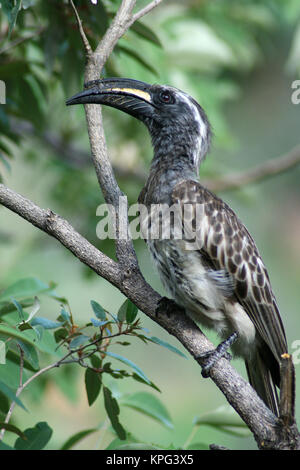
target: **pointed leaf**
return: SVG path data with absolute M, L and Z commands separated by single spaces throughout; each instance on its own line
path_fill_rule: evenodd
M 118 312 L 118 320 L 123 322 L 125 319 L 128 324 L 132 323 L 135 319 L 138 313 L 138 308 L 128 299 L 126 299 L 124 303 L 121 306 Z
M 249 434 L 250 431 L 244 422 L 236 412 L 229 406 L 225 405 L 219 407 L 215 410 L 211 412 L 205 413 L 199 417 L 195 418 L 194 423 L 196 425 L 208 425 L 221 430 L 230 434 L 237 435 L 245 435 L 245 433 Z
M 166 408 L 162 402 L 155 396 L 147 392 L 138 392 L 122 399 L 121 403 L 138 411 L 146 415 L 151 417 L 160 423 L 169 428 L 173 428 L 172 420 Z
M 17 310 L 19 314 L 20 320 L 24 322 L 25 320 L 25 318 L 22 306 L 21 305 L 17 300 L 12 297 L 11 298 L 11 302 L 13 303 Z
M 141 55 L 136 51 L 127 47 L 127 46 L 122 45 L 118 44 L 117 49 L 122 51 L 124 53 L 131 57 L 141 64 L 144 68 L 148 69 L 151 73 L 157 77 L 159 76 L 159 74 L 157 70 Z
M 108 320 L 104 321 L 100 321 L 93 318 L 91 318 L 91 324 L 92 322 L 93 326 L 98 327 L 102 327 L 102 326 L 107 324 L 108 323 L 110 322 Z
M 162 47 L 162 44 L 155 32 L 143 23 L 139 21 L 137 21 L 131 26 L 131 30 L 143 38 L 160 47 Z
M 46 284 L 39 280 L 35 278 L 26 278 L 18 281 L 9 287 L 0 294 L 0 300 L 1 302 L 5 301 L 9 301 L 11 297 L 13 297 L 18 300 L 30 297 L 34 297 L 40 293 L 51 291 L 53 287 L 50 287 Z
M 138 375 L 135 373 L 133 373 L 132 376 L 133 379 L 139 382 L 147 385 L 151 387 L 160 393 L 161 393 L 161 390 L 152 382 L 149 383 L 147 382 Z
M 7 398 L 13 402 L 14 402 L 25 410 L 27 411 L 25 407 L 19 398 L 17 397 L 16 396 L 13 390 L 4 383 L 5 382 L 0 381 L 0 390 Z
M 106 319 L 106 314 L 104 310 L 99 303 L 93 300 L 90 301 L 93 310 L 97 318 L 98 318 L 103 321 L 107 320 Z
M 89 340 L 89 337 L 85 335 L 79 335 L 72 339 L 72 340 L 69 345 L 71 349 L 75 349 L 79 347 L 85 343 Z
M 88 400 L 89 406 L 90 406 L 94 403 L 98 396 L 100 392 L 102 383 L 102 377 L 101 373 L 96 372 L 91 369 L 87 369 L 85 373 L 85 383 Z
M 112 426 L 116 433 L 119 438 L 119 439 L 124 440 L 126 439 L 126 433 L 122 425 L 120 424 L 118 416 L 120 411 L 119 406 L 117 401 L 112 395 L 111 391 L 106 387 L 103 388 L 104 399 L 104 403 L 107 414 L 111 422 Z
M 29 428 L 23 432 L 26 436 L 26 440 L 18 438 L 15 443 L 15 449 L 22 450 L 40 450 L 44 448 L 49 441 L 52 435 L 52 430 L 46 422 L 41 422 L 36 424 L 34 428 Z
M 93 429 L 84 430 L 77 433 L 70 437 L 63 445 L 60 450 L 68 450 L 71 448 L 87 436 L 95 432 L 99 431 L 99 429 L 95 428 L 91 428 Z
M 69 313 L 69 312 L 66 311 L 64 307 L 62 307 L 61 310 L 60 315 L 64 321 L 71 325 L 71 317 Z
M 167 342 L 160 339 L 156 337 L 153 336 L 148 338 L 150 341 L 164 347 L 177 354 L 186 359 L 187 359 L 187 356 L 178 349 Z
M 46 329 L 55 329 L 62 326 L 62 322 L 61 322 L 50 320 L 46 318 L 40 317 L 36 317 L 31 321 L 31 325 L 34 326 L 39 325 Z
M 150 381 L 140 368 L 134 363 L 130 360 L 122 356 L 115 353 L 110 352 L 106 351 L 105 354 L 118 360 L 122 362 L 132 368 L 136 373 L 138 375 L 145 381 L 149 384 L 150 384 Z

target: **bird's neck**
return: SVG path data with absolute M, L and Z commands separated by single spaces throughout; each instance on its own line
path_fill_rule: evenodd
M 170 203 L 170 196 L 173 188 L 178 182 L 187 179 L 192 179 L 198 182 L 199 162 L 199 156 L 200 150 L 196 142 L 186 136 L 183 138 L 179 135 L 174 135 L 169 136 L 165 134 L 160 138 L 153 139 L 154 155 L 150 169 L 150 173 L 146 184 L 146 188 L 148 196 L 153 203 Z

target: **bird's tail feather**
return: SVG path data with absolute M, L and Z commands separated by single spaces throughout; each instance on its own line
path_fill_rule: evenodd
M 278 395 L 275 384 L 279 385 L 276 377 L 276 384 L 275 383 L 274 379 L 277 375 L 277 369 L 275 372 L 269 366 L 265 359 L 261 355 L 259 351 L 256 351 L 255 357 L 251 358 L 251 361 L 246 360 L 245 362 L 248 376 L 250 384 L 256 391 L 260 397 L 276 416 L 279 416 L 279 402 Z M 278 367 L 277 361 L 275 366 Z

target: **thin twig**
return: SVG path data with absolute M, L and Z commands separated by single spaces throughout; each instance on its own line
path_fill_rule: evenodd
M 132 24 L 137 21 L 142 17 L 149 13 L 152 10 L 158 6 L 164 0 L 153 0 L 153 1 L 133 15 L 130 24 Z
M 253 168 L 229 175 L 225 175 L 217 179 L 207 179 L 201 181 L 209 189 L 216 192 L 223 191 L 228 191 L 246 186 L 248 184 L 252 184 L 288 171 L 300 164 L 300 145 L 297 145 L 284 155 L 278 157 L 274 157 L 263 163 Z M 14 132 L 21 136 L 25 134 L 39 138 L 44 143 L 48 146 L 69 164 L 76 168 L 83 168 L 90 165 L 89 157 L 91 153 L 80 149 L 76 146 L 65 142 L 61 136 L 48 130 L 39 135 L 32 124 L 26 121 L 15 119 L 11 119 L 11 127 Z M 130 178 L 134 179 L 140 183 L 144 183 L 147 177 L 146 171 L 141 168 L 125 168 L 115 163 L 113 169 L 117 176 L 121 178 Z
M 227 175 L 225 175 L 218 179 L 203 181 L 203 184 L 211 190 L 216 192 L 221 191 L 226 191 L 240 188 L 251 183 L 256 183 L 262 180 L 282 173 L 291 169 L 300 163 L 300 145 L 298 145 L 287 153 L 279 157 L 271 159 L 251 169 Z
M 75 6 L 73 0 L 70 0 L 71 5 L 74 11 L 76 18 L 80 35 L 82 39 L 87 56 L 91 56 L 93 52 L 87 37 L 85 33 L 83 28 L 81 19 Z
M 7 45 L 0 49 L 0 55 L 4 53 L 6 53 L 12 49 L 18 46 L 24 42 L 33 38 L 39 35 L 43 32 L 44 32 L 46 28 L 44 26 L 42 27 L 28 35 L 17 39 L 11 42 Z

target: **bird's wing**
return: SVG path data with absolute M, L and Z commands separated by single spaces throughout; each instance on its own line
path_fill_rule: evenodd
M 172 194 L 173 202 L 182 206 L 187 205 L 190 220 L 196 239 L 198 248 L 208 264 L 218 271 L 224 270 L 225 275 L 230 275 L 233 281 L 233 293 L 245 310 L 254 324 L 261 337 L 268 345 L 279 362 L 282 353 L 287 352 L 286 338 L 282 322 L 273 292 L 270 283 L 269 276 L 253 239 L 246 228 L 229 206 L 197 182 L 190 180 L 186 180 L 176 185 Z

